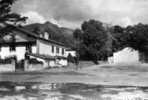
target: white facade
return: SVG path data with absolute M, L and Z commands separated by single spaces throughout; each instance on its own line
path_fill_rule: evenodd
M 26 52 L 26 47 L 25 46 L 23 47 L 24 46 L 16 47 L 14 51 L 12 51 L 11 52 L 10 47 L 6 46 L 7 47 L 1 47 L 0 56 L 3 60 L 4 59 L 7 57 L 14 56 L 14 54 L 17 58 L 17 60 L 20 60 L 24 59 L 25 56 L 24 56 Z M 36 46 L 32 46 L 32 53 L 36 53 Z
M 16 50 L 14 51 L 10 51 L 10 47 L 1 47 L 0 55 L 2 59 L 5 59 L 7 57 L 14 56 L 15 55 L 16 56 L 18 60 L 24 59 L 24 55 L 26 50 L 25 47 L 16 47 Z
M 44 38 L 48 40 L 49 39 L 49 35 L 46 31 L 44 34 Z
M 61 56 L 66 57 L 65 47 L 60 46 L 51 44 L 52 43 L 45 43 L 44 41 L 38 40 L 37 41 L 37 53 L 39 54 L 53 56 Z
M 128 63 L 126 64 L 131 63 L 135 63 L 139 62 L 139 52 L 135 50 L 131 49 L 133 48 L 128 47 L 126 48 L 125 48 L 122 50 L 114 53 L 113 56 L 108 58 L 108 62 L 112 64 L 123 63 Z
M 41 40 L 37 40 L 37 54 L 43 55 L 47 55 L 53 57 L 58 56 L 63 57 L 67 57 L 66 52 L 66 48 L 62 46 L 52 44 Z M 50 66 L 50 67 L 54 67 L 57 66 L 55 67 L 67 66 L 68 64 L 67 60 L 65 59 L 58 59 L 54 60 L 46 61 L 41 61 L 43 62 L 45 67 Z
M 66 50 L 66 56 L 67 58 L 70 53 L 71 55 L 71 56 L 75 57 L 76 55 L 76 51 L 72 50 Z

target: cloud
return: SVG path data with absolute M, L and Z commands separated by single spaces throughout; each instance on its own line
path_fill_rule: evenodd
M 126 18 L 121 19 L 121 25 L 124 26 L 132 25 L 133 24 L 132 20 L 128 17 L 124 17 Z
M 41 16 L 45 18 L 44 19 L 49 21 L 54 20 L 56 23 L 61 25 L 62 26 L 73 27 L 77 27 L 85 20 L 91 19 L 95 19 L 111 24 L 117 24 L 122 25 L 135 24 L 139 22 L 148 23 L 148 13 L 146 12 L 148 9 L 148 0 L 19 0 L 13 7 L 13 11 L 20 13 L 23 13 L 33 11 L 37 13 Z
M 32 11 L 28 11 L 28 12 L 23 13 L 20 15 L 28 17 L 27 23 L 29 24 L 34 23 L 42 23 L 46 22 L 45 18 L 43 16 L 36 12 Z

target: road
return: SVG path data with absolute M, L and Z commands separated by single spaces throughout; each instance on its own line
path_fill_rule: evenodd
M 80 83 L 91 84 L 104 85 L 123 86 L 141 86 L 148 87 L 148 66 L 138 65 L 119 65 L 97 65 L 93 66 L 81 69 L 76 71 L 77 70 L 53 70 L 37 72 L 26 72 L 8 73 L 1 73 L 0 76 L 0 81 L 19 82 L 34 82 L 53 83 Z

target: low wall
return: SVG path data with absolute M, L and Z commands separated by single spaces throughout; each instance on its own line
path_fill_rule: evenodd
M 56 67 L 61 67 L 69 65 L 68 64 L 67 60 L 66 59 L 63 59 L 59 60 L 53 61 L 55 60 L 51 61 L 49 61 L 49 67 L 53 68 Z
M 25 60 L 24 63 L 24 71 L 38 71 L 44 69 L 43 64 L 29 64 L 28 60 Z
M 43 61 L 43 64 L 29 64 L 27 59 L 24 64 L 24 66 L 25 69 L 23 70 L 28 71 L 37 71 L 42 70 L 47 68 L 51 68 L 60 67 L 58 68 L 65 66 L 69 65 L 68 64 L 67 60 L 66 59 L 63 59 L 59 60 L 55 60 L 47 61 Z
M 25 71 L 39 71 L 44 69 L 43 65 L 41 64 L 27 64 L 29 65 L 25 67 Z
M 10 64 L 0 64 L 0 72 L 15 72 L 15 61 L 11 61 L 13 62 Z

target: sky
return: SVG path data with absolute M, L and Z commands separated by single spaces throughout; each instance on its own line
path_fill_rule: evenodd
M 148 24 L 148 0 L 18 0 L 13 6 L 12 8 L 13 12 L 17 12 L 23 16 L 27 16 L 29 18 L 27 21 L 28 24 L 35 23 L 45 23 L 43 22 L 49 21 L 60 26 L 64 27 L 75 28 L 79 28 L 83 22 L 88 20 L 90 19 L 94 19 L 113 25 L 121 25 L 123 26 L 132 25 L 136 24 L 140 22 L 146 24 Z

